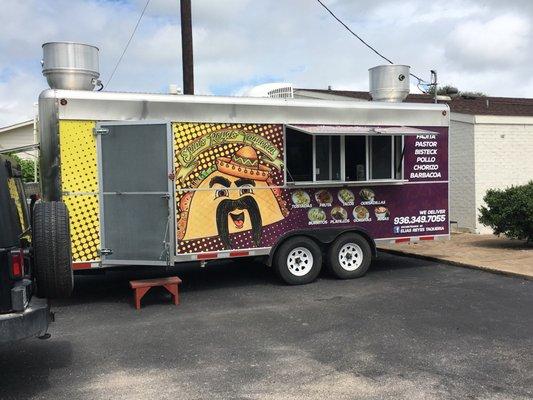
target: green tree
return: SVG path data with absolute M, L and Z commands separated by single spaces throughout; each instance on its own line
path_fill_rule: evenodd
M 437 95 L 465 96 L 472 97 L 484 97 L 488 96 L 485 93 L 477 91 L 460 91 L 455 86 L 450 85 L 437 86 Z M 428 91 L 428 94 L 434 95 L 435 90 L 435 86 L 431 86 Z
M 512 186 L 503 190 L 489 189 L 484 198 L 486 205 L 479 209 L 480 213 L 479 222 L 483 224 L 491 227 L 496 235 L 503 234 L 510 238 L 525 240 L 529 242 L 533 240 L 533 180 L 527 184 L 520 186 Z
M 35 175 L 34 177 L 35 169 L 35 165 L 33 160 L 29 160 L 21 158 L 15 154 L 9 154 L 9 156 L 15 160 L 19 164 L 22 174 L 22 180 L 25 182 L 35 182 Z M 39 171 L 37 167 L 37 174 L 39 174 Z

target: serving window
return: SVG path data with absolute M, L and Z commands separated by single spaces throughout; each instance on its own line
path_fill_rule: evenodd
M 340 136 L 314 136 L 315 146 L 315 181 L 337 181 L 341 180 L 340 153 L 341 155 Z
M 313 136 L 304 133 L 298 134 L 292 134 L 286 134 L 285 150 L 287 162 L 286 161 L 287 181 L 300 182 L 313 181 Z
M 288 183 L 325 183 L 383 181 L 403 181 L 403 164 L 404 136 L 409 135 L 428 134 L 429 132 L 420 129 L 401 127 L 375 128 L 369 127 L 306 126 L 300 125 L 296 126 L 286 125 L 286 174 Z
M 344 155 L 345 177 L 346 181 L 363 181 L 367 180 L 367 166 L 366 162 L 367 158 L 367 150 L 366 137 L 362 136 L 348 136 L 344 138 L 344 147 L 343 145 Z

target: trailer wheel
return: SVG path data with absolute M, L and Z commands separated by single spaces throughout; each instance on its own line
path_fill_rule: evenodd
M 340 279 L 349 279 L 363 276 L 367 271 L 370 265 L 372 256 L 371 248 L 366 240 L 362 236 L 355 233 L 346 233 L 335 240 L 331 245 L 328 251 L 328 267 L 335 276 Z
M 73 280 L 71 246 L 68 211 L 66 205 L 61 202 L 42 202 L 35 205 L 33 216 L 33 228 L 34 272 L 38 297 L 55 298 L 69 297 L 73 289 Z
M 322 265 L 322 253 L 320 247 L 312 239 L 302 236 L 297 236 L 287 240 L 280 246 L 276 252 L 274 262 L 275 271 L 284 282 L 291 285 L 307 284 L 315 280 L 320 272 Z

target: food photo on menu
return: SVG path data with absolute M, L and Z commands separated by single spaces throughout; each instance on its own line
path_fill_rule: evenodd
M 377 219 L 379 221 L 388 220 L 390 214 L 388 208 L 383 206 L 377 206 L 379 207 L 375 207 L 374 211 Z
M 295 206 L 305 207 L 310 205 L 311 200 L 309 194 L 306 192 L 302 190 L 297 190 L 292 193 L 292 201 Z
M 354 208 L 353 213 L 354 218 L 356 222 L 370 221 L 370 216 L 369 212 L 367 208 L 361 205 L 359 205 Z
M 333 198 L 331 194 L 328 190 L 319 190 L 319 191 L 315 193 L 315 198 L 319 205 L 329 205 L 333 202 Z
M 310 224 L 318 224 L 327 222 L 326 219 L 327 219 L 325 211 L 323 209 L 316 207 L 312 207 L 314 208 L 309 209 L 307 214 L 310 222 Z
M 360 196 L 363 201 L 374 201 L 375 199 L 375 194 L 373 190 L 367 188 L 363 188 L 359 193 Z
M 340 189 L 338 193 L 338 198 L 340 202 L 344 205 L 353 205 L 355 200 L 355 196 L 353 192 L 351 190 L 347 189 Z
M 331 215 L 334 221 L 347 221 L 348 217 L 348 213 L 347 212 L 344 208 L 339 206 L 335 206 L 331 211 Z

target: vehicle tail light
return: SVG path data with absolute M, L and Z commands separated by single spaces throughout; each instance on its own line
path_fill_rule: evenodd
M 11 267 L 11 276 L 14 278 L 22 278 L 24 275 L 24 258 L 23 251 L 21 250 L 15 250 L 17 251 L 12 251 L 10 255 L 11 263 L 10 261 Z

